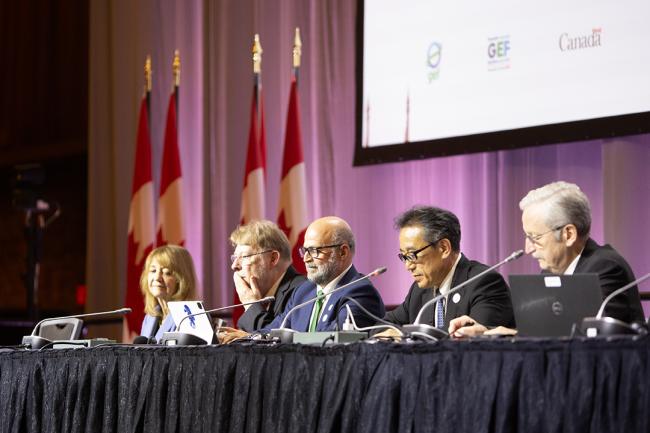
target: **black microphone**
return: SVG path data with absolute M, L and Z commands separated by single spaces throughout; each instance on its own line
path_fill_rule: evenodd
M 132 344 L 156 344 L 158 343 L 155 336 L 160 326 L 158 319 L 154 323 L 148 336 L 142 335 L 135 337 Z
M 133 344 L 140 345 L 152 344 L 156 344 L 156 340 L 153 338 L 141 335 L 136 337 L 135 337 L 133 341 Z
M 380 267 L 371 272 L 366 275 L 341 286 L 334 289 L 327 294 L 323 293 L 293 307 L 285 316 L 281 324 L 280 328 L 271 330 L 269 335 L 273 338 L 279 338 L 281 342 L 285 343 L 286 342 L 291 343 L 293 340 L 293 333 L 298 332 L 285 327 L 289 316 L 295 311 L 318 300 L 323 299 L 332 294 L 356 283 L 384 273 L 388 269 L 385 267 Z
M 604 299 L 595 317 L 587 317 L 583 319 L 580 328 L 583 334 L 588 337 L 618 335 L 629 335 L 644 334 L 648 331 L 643 327 L 635 323 L 629 324 L 617 319 L 610 317 L 602 317 L 605 308 L 612 299 L 649 278 L 650 278 L 650 273 L 645 275 L 618 289 L 613 292 Z
M 37 323 L 30 336 L 24 336 L 22 340 L 22 344 L 33 349 L 38 349 L 44 346 L 52 343 L 50 340 L 36 335 L 37 331 L 43 323 L 51 321 L 80 318 L 111 315 L 118 314 L 127 314 L 132 312 L 131 308 L 126 307 L 120 309 L 109 311 L 90 313 L 49 318 L 44 319 Z
M 187 315 L 183 317 L 179 323 L 175 328 L 176 332 L 165 332 L 161 340 L 161 344 L 172 345 L 204 345 L 212 342 L 207 342 L 201 338 L 191 334 L 180 332 L 179 331 L 183 322 L 188 318 L 205 314 L 207 315 L 213 313 L 242 306 L 252 305 L 254 304 L 275 301 L 275 296 L 269 296 L 255 301 L 236 304 L 212 309 Z
M 402 329 L 405 333 L 425 336 L 434 339 L 441 339 L 450 337 L 446 331 L 427 324 L 420 323 L 424 311 L 439 300 L 459 290 L 469 284 L 509 262 L 517 259 L 525 253 L 522 249 L 514 252 L 502 261 L 488 268 L 471 278 L 450 289 L 446 294 L 441 294 L 435 297 L 424 304 L 419 311 L 413 324 L 402 325 Z

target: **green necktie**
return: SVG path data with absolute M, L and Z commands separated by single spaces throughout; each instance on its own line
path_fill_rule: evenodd
M 316 290 L 318 298 L 315 302 L 309 328 L 309 332 L 314 332 L 316 329 L 320 314 L 325 298 L 320 296 L 323 296 L 323 292 L 320 288 Z

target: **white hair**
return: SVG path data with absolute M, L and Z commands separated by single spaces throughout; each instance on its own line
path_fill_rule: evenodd
M 523 211 L 532 206 L 539 207 L 543 215 L 544 221 L 549 228 L 558 228 L 567 224 L 571 224 L 575 225 L 579 237 L 584 238 L 589 235 L 591 223 L 591 211 L 589 201 L 587 197 L 576 184 L 561 181 L 551 183 L 530 191 L 519 203 L 519 207 Z

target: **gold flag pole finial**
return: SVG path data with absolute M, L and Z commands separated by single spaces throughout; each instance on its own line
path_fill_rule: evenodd
M 255 34 L 254 39 L 253 47 L 252 48 L 253 70 L 254 73 L 257 74 L 261 73 L 262 54 L 263 52 L 262 47 L 260 41 L 259 34 Z
M 174 55 L 173 63 L 172 65 L 174 81 L 174 85 L 177 87 L 181 86 L 180 85 L 180 81 L 181 67 L 179 50 L 175 50 Z
M 296 27 L 295 32 L 293 52 L 293 68 L 300 68 L 301 58 L 301 50 L 302 44 L 301 40 L 299 27 Z
M 152 69 L 151 56 L 147 55 L 144 67 L 145 84 L 145 88 L 146 92 L 151 92 L 152 88 Z

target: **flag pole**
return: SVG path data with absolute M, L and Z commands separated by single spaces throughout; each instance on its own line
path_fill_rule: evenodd
M 299 70 L 301 65 L 302 45 L 299 28 L 296 27 L 294 37 L 292 71 L 283 153 L 277 221 L 278 225 L 286 234 L 291 246 L 293 267 L 300 273 L 306 274 L 305 265 L 299 254 L 299 248 L 303 245 L 305 232 L 308 225 L 306 183 L 306 177 L 300 123 L 298 89 Z
M 175 99 L 176 122 L 178 125 L 179 113 L 179 95 L 180 81 L 181 69 L 180 54 L 178 48 L 174 52 L 174 56 L 172 65 L 172 69 L 174 82 L 174 86 L 173 88 Z
M 132 308 L 132 313 L 124 318 L 122 342 L 131 342 L 140 331 L 140 327 L 145 314 L 145 306 L 139 284 L 142 271 L 147 256 L 155 245 L 155 225 L 153 187 L 153 180 L 151 168 L 151 157 L 152 153 L 150 131 L 150 103 L 152 87 L 152 67 L 151 56 L 147 55 L 144 64 L 144 91 L 139 102 L 136 138 L 134 154 L 132 186 L 129 207 L 126 268 L 125 306 Z
M 179 104 L 180 72 L 181 68 L 179 51 L 175 49 L 172 64 L 173 84 L 169 98 L 167 116 L 165 124 L 159 193 L 158 209 L 158 220 L 156 234 L 156 242 L 158 246 L 170 244 L 184 246 L 185 236 L 183 221 L 182 190 L 182 172 L 179 139 L 178 134 L 179 120 L 178 109 Z
M 300 34 L 300 30 L 299 27 L 296 27 L 295 31 L 293 51 L 293 69 L 294 79 L 298 82 L 299 71 L 301 63 L 302 45 Z
M 255 101 L 257 114 L 259 119 L 261 107 L 260 101 L 261 85 L 262 60 L 262 56 L 263 50 L 261 45 L 260 40 L 259 34 L 254 34 L 254 40 L 252 50 L 253 71 L 254 77 Z
M 150 105 L 151 101 L 152 81 L 152 68 L 151 55 L 147 55 L 145 62 L 144 68 L 145 88 L 146 108 L 147 114 L 148 126 L 149 132 L 151 129 L 151 118 L 150 114 L 151 112 Z
M 253 220 L 263 219 L 265 214 L 265 192 L 266 150 L 261 82 L 262 48 L 259 35 L 255 33 L 251 50 L 251 57 L 253 69 L 253 91 L 251 98 L 250 123 L 244 171 L 244 179 L 241 202 L 240 224 L 247 224 Z M 238 319 L 244 312 L 244 307 L 239 307 L 233 310 L 233 323 L 235 327 Z M 233 287 L 233 295 L 234 303 L 240 303 L 236 288 Z

